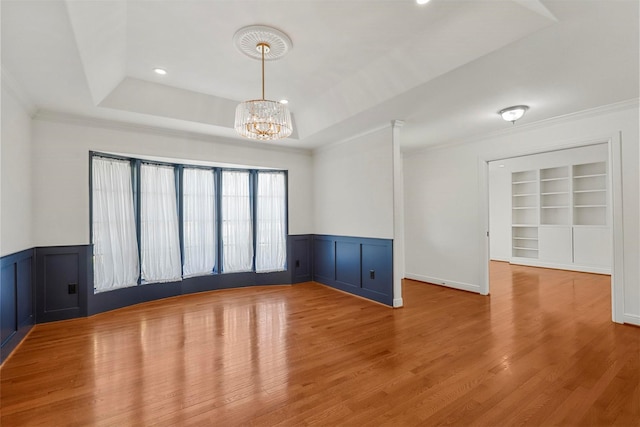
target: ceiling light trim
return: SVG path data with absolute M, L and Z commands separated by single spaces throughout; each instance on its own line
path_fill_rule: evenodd
M 293 47 L 292 41 L 286 34 L 279 30 L 274 28 L 262 25 L 251 25 L 240 29 L 234 34 L 233 38 L 234 44 L 239 51 L 249 57 L 258 60 L 262 60 L 262 52 L 255 47 L 261 43 L 267 44 L 270 48 L 265 53 L 264 58 L 265 62 L 279 59 L 287 54 Z

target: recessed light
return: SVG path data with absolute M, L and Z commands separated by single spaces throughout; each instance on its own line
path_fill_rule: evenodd
M 156 74 L 161 75 L 166 75 L 167 73 L 167 71 L 165 69 L 161 68 L 154 68 L 153 70 Z
M 285 105 L 289 103 L 290 102 L 286 99 L 282 99 L 279 101 L 281 104 L 285 104 Z
M 503 168 L 506 166 L 503 164 L 499 164 L 499 168 Z
M 417 4 L 422 5 L 426 4 L 431 0 L 416 0 Z

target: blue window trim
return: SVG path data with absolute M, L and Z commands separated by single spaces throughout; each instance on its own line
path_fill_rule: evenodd
M 132 185 L 136 231 L 138 247 L 138 259 L 141 260 L 141 187 L 140 172 L 142 164 L 169 166 L 174 167 L 179 227 L 179 233 L 181 264 L 181 268 L 184 269 L 184 230 L 183 226 L 184 216 L 183 178 L 184 168 L 212 170 L 214 178 L 215 198 L 214 197 L 216 220 L 216 259 L 214 268 L 211 274 L 225 274 L 222 267 L 223 263 L 222 218 L 222 171 L 245 171 L 249 173 L 250 199 L 250 208 L 253 231 L 253 249 L 252 272 L 255 272 L 256 256 L 256 244 L 257 208 L 256 197 L 258 175 L 264 173 L 284 173 L 285 187 L 285 199 L 286 203 L 285 212 L 285 229 L 288 236 L 289 225 L 288 204 L 288 171 L 275 169 L 257 169 L 217 167 L 198 165 L 193 165 L 186 163 L 175 163 L 134 158 L 95 151 L 89 151 L 89 229 L 90 241 L 93 242 L 93 159 L 97 157 L 109 159 L 125 160 L 131 162 Z M 138 285 L 141 285 L 141 270 L 138 277 Z M 289 266 L 285 264 L 285 271 Z

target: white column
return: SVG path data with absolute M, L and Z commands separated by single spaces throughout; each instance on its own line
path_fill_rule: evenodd
M 392 120 L 392 146 L 393 168 L 393 227 L 394 231 L 393 246 L 393 307 L 403 307 L 402 288 L 402 281 L 405 271 L 404 244 L 404 194 L 403 171 L 403 163 L 400 148 L 400 130 L 405 122 L 398 120 Z

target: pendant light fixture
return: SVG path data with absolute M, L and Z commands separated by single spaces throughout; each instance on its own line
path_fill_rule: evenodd
M 285 138 L 291 135 L 293 128 L 290 112 L 285 104 L 277 101 L 267 100 L 265 96 L 265 60 L 276 60 L 285 55 L 292 46 L 291 40 L 283 33 L 273 28 L 262 26 L 251 26 L 240 29 L 234 36 L 235 45 L 241 52 L 252 58 L 261 60 L 262 70 L 262 95 L 261 99 L 245 101 L 239 104 L 236 109 L 234 128 L 239 135 L 251 139 L 262 141 L 267 141 Z

